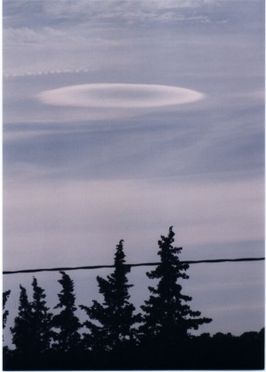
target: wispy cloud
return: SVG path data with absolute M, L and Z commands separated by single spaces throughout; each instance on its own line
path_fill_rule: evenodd
M 258 11 L 261 1 L 246 2 L 245 7 L 238 7 L 235 2 L 197 0 L 193 1 L 125 1 L 112 0 L 108 1 L 71 0 L 45 1 L 20 0 L 22 1 L 4 1 L 4 36 L 5 40 L 4 57 L 5 74 L 9 76 L 36 76 L 55 71 L 67 71 L 84 70 L 90 72 L 112 70 L 123 72 L 126 66 L 132 65 L 131 75 L 134 70 L 141 76 L 141 70 L 148 68 L 142 62 L 154 65 L 151 71 L 160 71 L 160 66 L 165 66 L 164 72 L 172 70 L 171 61 L 175 62 L 175 69 L 183 73 L 194 73 L 195 68 L 202 74 L 224 74 L 229 71 L 224 65 L 227 55 L 234 53 L 236 60 L 238 55 L 243 67 L 236 61 L 233 73 L 239 75 L 244 67 L 245 56 L 241 55 L 249 48 L 253 48 L 259 37 L 258 31 L 261 24 L 257 17 L 262 13 Z M 206 63 L 206 56 L 210 56 L 214 67 L 201 71 Z M 211 50 L 215 45 L 220 45 L 222 56 L 217 48 L 217 61 Z M 169 26 L 175 38 L 174 42 L 169 40 Z M 249 53 L 256 60 L 254 50 Z M 193 64 L 197 53 L 197 67 Z M 232 31 L 236 37 L 229 37 Z M 199 57 L 204 54 L 204 61 Z M 193 30 L 200 28 L 196 34 Z M 19 58 L 20 64 L 15 63 Z
M 170 0 L 165 1 L 157 0 L 146 1 L 142 0 L 137 0 L 133 2 L 127 0 L 123 1 L 115 0 L 104 1 L 86 0 L 59 0 L 55 2 L 51 0 L 43 2 L 37 3 L 31 0 L 24 0 L 17 3 L 4 2 L 4 8 L 6 17 L 12 18 L 16 17 L 18 12 L 23 17 L 27 18 L 27 13 L 22 10 L 26 8 L 31 8 L 31 14 L 36 12 L 38 17 L 42 24 L 45 19 L 51 22 L 55 21 L 66 22 L 73 21 L 73 19 L 78 19 L 82 22 L 86 22 L 86 19 L 90 19 L 107 22 L 113 20 L 121 20 L 129 22 L 151 21 L 182 21 L 205 22 L 209 19 L 207 15 L 209 8 L 218 8 L 220 0 L 199 0 L 195 1 L 185 0 L 180 0 L 176 1 Z M 194 15 L 185 13 L 188 10 L 194 10 Z
M 77 74 L 82 73 L 91 72 L 91 70 L 84 68 L 85 69 L 80 68 L 82 69 L 76 69 L 70 70 L 72 69 L 52 70 L 36 71 L 32 71 L 17 73 L 6 73 L 4 74 L 4 78 L 10 78 L 25 77 L 29 77 L 33 76 L 35 77 L 49 75 L 68 74 Z
M 172 224 L 177 227 L 179 239 L 185 245 L 197 244 L 224 243 L 263 239 L 263 208 L 261 201 L 263 190 L 260 180 L 252 180 L 217 182 L 181 182 L 177 183 L 160 181 L 89 181 L 63 181 L 38 182 L 31 180 L 31 184 L 27 182 L 11 183 L 5 190 L 5 243 L 10 264 L 14 265 L 18 262 L 28 264 L 31 256 L 32 263 L 37 263 L 43 255 L 58 265 L 63 256 L 73 262 L 73 247 L 76 247 L 75 256 L 80 263 L 85 255 L 90 262 L 99 261 L 106 254 L 105 247 L 110 245 L 110 239 L 116 241 L 122 234 L 129 242 L 132 257 L 140 257 L 151 258 L 153 254 L 148 248 L 155 236 Z M 87 250 L 88 241 L 93 249 L 90 254 Z M 57 246 L 57 254 L 49 254 Z M 101 231 L 105 231 L 100 240 Z

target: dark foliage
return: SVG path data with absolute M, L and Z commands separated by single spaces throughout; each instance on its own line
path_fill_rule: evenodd
M 33 300 L 31 304 L 32 310 L 32 321 L 31 326 L 34 330 L 34 351 L 37 353 L 42 353 L 50 349 L 50 343 L 52 336 L 51 325 L 52 315 L 49 311 L 49 309 L 46 304 L 46 295 L 44 289 L 39 286 L 36 278 L 33 278 L 32 286 L 33 288 Z
M 238 337 L 228 334 L 218 333 L 212 336 L 206 333 L 199 336 L 193 336 L 190 330 L 197 329 L 201 324 L 210 322 L 210 319 L 202 317 L 200 311 L 192 311 L 189 304 L 192 298 L 182 293 L 181 281 L 188 278 L 187 272 L 189 264 L 181 263 L 178 256 L 182 249 L 173 246 L 174 234 L 171 226 L 167 237 L 162 236 L 158 243 L 160 262 L 156 268 L 147 274 L 149 278 L 157 281 L 155 287 L 149 287 L 150 297 L 142 307 L 143 316 L 136 314 L 134 305 L 130 301 L 129 290 L 133 285 L 128 283 L 127 275 L 130 269 L 126 265 L 122 241 L 117 245 L 114 260 L 114 272 L 105 278 L 97 277 L 99 291 L 103 298 L 103 304 L 93 300 L 92 307 L 80 306 L 86 311 L 89 318 L 85 323 L 88 332 L 81 338 L 81 324 L 75 313 L 77 309 L 75 304 L 74 283 L 65 272 L 61 272 L 62 277 L 59 281 L 63 290 L 58 294 L 59 302 L 55 308 L 61 311 L 52 317 L 46 304 L 45 290 L 38 286 L 37 280 L 33 277 L 33 302 L 28 301 L 26 289 L 20 285 L 19 309 L 14 325 L 11 329 L 15 350 L 3 349 L 4 370 L 173 370 L 256 370 L 264 368 L 264 328 L 259 332 L 247 332 Z M 3 307 L 6 304 L 10 291 L 3 293 Z M 141 327 L 136 328 L 141 320 Z
M 13 337 L 13 342 L 16 347 L 16 354 L 30 354 L 34 353 L 36 354 L 43 353 L 49 349 L 51 336 L 51 321 L 52 315 L 46 305 L 46 298 L 45 291 L 38 284 L 36 278 L 33 278 L 32 286 L 33 288 L 33 302 L 28 301 L 28 296 L 25 288 L 20 285 L 20 302 L 18 315 L 15 319 L 15 325 L 11 330 Z
M 60 272 L 63 278 L 57 281 L 61 284 L 62 288 L 61 292 L 58 294 L 59 302 L 55 307 L 55 309 L 61 309 L 60 313 L 53 317 L 53 325 L 58 331 L 53 335 L 55 342 L 54 348 L 61 352 L 66 352 L 80 348 L 80 338 L 79 329 L 82 327 L 78 318 L 75 314 L 77 308 L 75 304 L 74 284 L 70 277 L 64 272 Z
M 159 249 L 158 254 L 160 257 L 160 262 L 156 269 L 146 274 L 149 278 L 158 280 L 156 287 L 149 287 L 150 297 L 141 308 L 144 312 L 143 317 L 143 325 L 139 328 L 143 338 L 149 342 L 153 341 L 158 342 L 163 346 L 168 348 L 170 343 L 183 342 L 189 335 L 189 329 L 197 329 L 202 323 L 208 323 L 212 320 L 201 316 L 200 311 L 192 311 L 188 303 L 193 299 L 182 292 L 181 280 L 190 278 L 186 273 L 189 267 L 188 264 L 180 262 L 178 256 L 182 249 L 173 246 L 175 234 L 170 226 L 168 236 L 161 236 L 161 240 L 158 241 Z
M 11 332 L 13 337 L 13 344 L 15 345 L 17 354 L 21 354 L 27 357 L 34 351 L 34 341 L 35 339 L 34 334 L 34 330 L 32 326 L 33 316 L 32 307 L 28 299 L 27 291 L 24 287 L 20 285 L 20 294 L 19 303 L 18 314 L 15 319 L 14 323 L 14 327 L 11 328 Z
M 79 351 L 59 352 L 61 351 L 51 350 L 42 355 L 33 354 L 27 358 L 21 354 L 19 355 L 12 351 L 4 350 L 4 370 L 119 370 L 264 370 L 264 328 L 259 332 L 251 332 L 245 333 L 238 337 L 227 334 L 220 333 L 213 336 L 206 334 L 196 337 L 191 337 L 183 343 L 179 345 L 175 345 L 163 350 L 157 345 L 144 348 L 140 346 L 132 345 L 119 350 L 115 350 L 111 352 L 103 351 L 99 352 Z
M 128 290 L 132 285 L 128 283 L 127 275 L 129 268 L 125 266 L 125 254 L 123 248 L 123 240 L 121 240 L 117 246 L 114 258 L 114 272 L 105 279 L 97 276 L 99 291 L 104 297 L 103 305 L 94 300 L 92 307 L 81 306 L 87 313 L 91 320 L 96 320 L 98 324 L 89 320 L 84 323 L 89 330 L 89 334 L 86 337 L 88 346 L 92 347 L 93 351 L 104 350 L 108 351 L 113 350 L 119 347 L 123 344 L 133 342 L 135 338 L 136 331 L 133 326 L 140 319 L 139 315 L 134 315 L 135 307 L 129 300 L 130 296 Z
M 11 292 L 12 291 L 8 290 L 3 293 L 3 328 L 5 328 L 7 320 L 8 314 L 9 316 L 9 311 L 5 309 L 6 304 Z
M 162 348 L 162 344 L 150 344 L 141 349 L 138 362 L 137 369 L 174 370 L 172 369 L 191 370 L 218 370 L 223 369 L 235 370 L 264 369 L 264 329 L 258 333 L 254 332 L 247 334 L 245 333 L 239 337 L 220 333 L 211 337 L 208 333 L 200 336 L 192 336 L 181 343 L 169 345 L 167 348 Z

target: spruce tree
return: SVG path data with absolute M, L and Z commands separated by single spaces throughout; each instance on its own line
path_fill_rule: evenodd
M 50 313 L 45 301 L 46 297 L 44 289 L 38 286 L 37 279 L 33 278 L 32 286 L 33 288 L 33 302 L 29 301 L 26 289 L 22 286 L 20 286 L 20 293 L 18 314 L 15 319 L 15 323 L 13 328 L 10 329 L 13 336 L 13 342 L 16 347 L 16 352 L 25 355 L 32 354 L 35 358 L 37 354 L 43 353 L 49 349 L 51 336 L 51 320 L 52 316 Z
M 143 313 L 143 323 L 139 330 L 144 338 L 161 340 L 164 344 L 169 342 L 172 343 L 181 340 L 187 339 L 189 335 L 189 330 L 198 328 L 202 323 L 208 323 L 212 320 L 201 316 L 200 311 L 192 311 L 189 304 L 192 298 L 182 293 L 182 289 L 181 280 L 190 278 L 186 273 L 189 267 L 187 263 L 180 262 L 179 255 L 182 249 L 173 246 L 175 234 L 170 226 L 168 236 L 161 236 L 161 240 L 158 241 L 159 249 L 158 254 L 160 257 L 160 262 L 156 268 L 147 274 L 148 278 L 157 280 L 157 284 L 153 287 L 149 287 L 150 295 L 149 299 L 145 301 L 145 305 L 141 306 Z
M 51 325 L 52 314 L 49 311 L 49 309 L 46 304 L 46 297 L 44 289 L 38 286 L 37 279 L 33 278 L 32 286 L 33 288 L 33 300 L 31 305 L 32 309 L 32 325 L 34 332 L 35 341 L 34 342 L 34 350 L 38 353 L 44 352 L 48 350 L 50 346 L 50 341 L 52 336 Z
M 90 332 L 87 338 L 92 345 L 93 350 L 103 350 L 110 351 L 127 344 L 135 339 L 135 332 L 134 325 L 139 319 L 139 315 L 134 314 L 135 308 L 133 304 L 129 302 L 130 296 L 128 290 L 134 285 L 128 284 L 127 273 L 131 270 L 125 264 L 125 254 L 123 250 L 123 239 L 117 244 L 114 259 L 114 271 L 105 279 L 98 276 L 97 279 L 99 290 L 104 299 L 102 304 L 94 299 L 92 307 L 80 306 L 84 309 L 91 320 L 86 321 L 85 324 Z M 92 320 L 96 321 L 96 323 L 91 321 Z
M 53 317 L 53 326 L 59 331 L 54 334 L 55 346 L 59 351 L 64 352 L 73 351 L 78 349 L 80 345 L 80 335 L 78 331 L 81 327 L 80 321 L 75 314 L 76 309 L 75 303 L 74 284 L 71 279 L 65 272 L 61 271 L 62 278 L 57 281 L 61 284 L 62 288 L 61 292 L 58 294 L 59 302 L 55 307 L 55 309 L 61 309 L 61 312 Z
M 34 347 L 34 331 L 32 326 L 33 316 L 32 308 L 31 304 L 28 299 L 27 291 L 24 287 L 20 285 L 20 292 L 19 303 L 18 314 L 15 318 L 14 323 L 14 327 L 11 327 L 12 339 L 14 344 L 16 348 L 16 352 L 25 356 L 32 354 Z
M 3 328 L 5 328 L 7 320 L 8 314 L 9 316 L 9 311 L 7 310 L 5 310 L 6 303 L 10 295 L 11 291 L 9 290 L 5 291 L 4 290 L 3 297 Z

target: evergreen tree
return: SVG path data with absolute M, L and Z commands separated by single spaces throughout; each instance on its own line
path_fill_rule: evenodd
M 18 354 L 29 355 L 33 352 L 34 348 L 34 331 L 32 327 L 33 315 L 31 303 L 29 302 L 27 292 L 25 288 L 20 285 L 20 292 L 19 303 L 18 314 L 15 318 L 14 327 L 11 327 L 11 330 L 13 342 L 16 348 L 16 351 Z
M 130 269 L 125 264 L 125 255 L 123 249 L 123 239 L 117 244 L 114 259 L 114 272 L 105 278 L 97 277 L 99 291 L 104 298 L 103 305 L 94 299 L 92 307 L 81 306 L 87 313 L 91 320 L 98 322 L 96 323 L 88 320 L 85 324 L 91 332 L 87 337 L 94 350 L 104 350 L 109 351 L 133 341 L 135 337 L 134 325 L 139 319 L 139 315 L 134 315 L 135 307 L 129 301 L 130 296 L 128 290 L 134 285 L 128 284 L 127 274 Z
M 48 350 L 50 346 L 50 341 L 52 336 L 51 325 L 52 314 L 49 313 L 49 309 L 46 305 L 46 297 L 44 289 L 38 286 L 37 279 L 33 278 L 32 286 L 33 288 L 33 300 L 31 305 L 32 309 L 32 327 L 34 331 L 34 349 L 36 353 L 44 352 Z
M 40 287 L 38 285 L 36 278 L 33 278 L 32 286 L 33 288 L 33 302 L 29 301 L 26 289 L 22 286 L 20 286 L 20 294 L 18 314 L 15 320 L 14 328 L 11 328 L 11 332 L 13 336 L 13 342 L 16 347 L 16 351 L 24 355 L 31 354 L 35 356 L 40 353 L 44 352 L 49 349 L 49 347 L 51 336 L 51 320 L 52 316 L 50 313 L 45 301 L 46 297 L 44 290 Z
M 3 293 L 3 328 L 5 328 L 7 320 L 8 314 L 9 316 L 9 311 L 7 310 L 5 310 L 5 306 L 8 299 L 10 295 L 11 291 L 9 290 L 8 290 Z
M 60 331 L 54 334 L 54 338 L 56 342 L 56 347 L 59 351 L 66 352 L 76 350 L 80 347 L 80 335 L 78 331 L 81 327 L 79 320 L 75 315 L 76 308 L 75 303 L 74 284 L 70 277 L 63 271 L 61 272 L 62 278 L 57 281 L 61 284 L 62 288 L 61 292 L 58 294 L 59 302 L 55 307 L 57 309 L 61 309 L 61 312 L 53 317 L 53 326 Z
M 141 308 L 144 312 L 143 317 L 143 323 L 139 330 L 144 338 L 161 340 L 164 344 L 186 339 L 189 335 L 189 329 L 197 329 L 201 324 L 210 322 L 212 320 L 201 316 L 200 311 L 192 311 L 188 303 L 193 299 L 182 293 L 182 287 L 180 280 L 190 278 L 186 273 L 190 265 L 180 262 L 178 256 L 182 249 L 173 246 L 174 238 L 175 234 L 170 226 L 168 236 L 161 236 L 161 240 L 158 241 L 159 249 L 158 254 L 160 257 L 160 262 L 156 268 L 147 274 L 148 278 L 157 280 L 157 285 L 154 287 L 149 287 L 150 297 Z

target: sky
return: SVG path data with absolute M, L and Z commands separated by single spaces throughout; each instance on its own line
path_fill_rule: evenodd
M 4 268 L 8 270 L 60 266 L 74 266 L 112 263 L 115 245 L 124 238 L 128 263 L 157 260 L 157 240 L 173 224 L 176 235 L 176 245 L 184 247 L 180 259 L 259 257 L 264 255 L 264 20 L 264 1 L 260 0 L 100 0 L 4 0 L 3 4 L 4 174 Z M 191 307 L 214 321 L 200 330 L 213 333 L 220 331 L 239 334 L 245 331 L 260 330 L 264 324 L 264 268 L 262 262 L 190 265 L 190 280 L 184 283 L 184 290 L 194 298 Z M 95 272 L 72 272 L 80 303 L 88 302 L 97 295 Z M 5 287 L 12 290 L 9 306 L 13 315 L 17 306 L 19 282 L 29 288 L 32 277 L 27 274 L 4 277 Z M 131 270 L 132 297 L 139 306 L 147 295 L 145 269 Z M 58 274 L 39 274 L 38 279 L 48 292 L 52 306 L 56 304 L 56 282 Z M 96 274 L 105 275 L 105 270 Z

